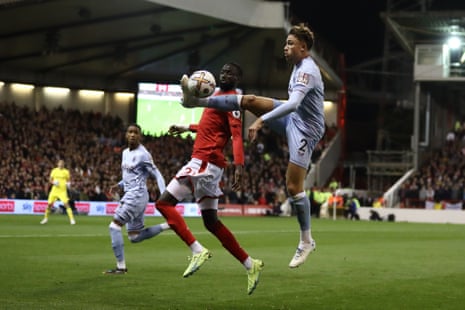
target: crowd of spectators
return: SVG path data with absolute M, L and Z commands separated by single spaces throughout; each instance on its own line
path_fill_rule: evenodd
M 59 158 L 64 159 L 66 167 L 70 170 L 72 181 L 73 197 L 77 200 L 102 200 L 105 189 L 119 177 L 120 169 L 119 151 L 125 134 L 121 131 L 123 125 L 120 119 L 89 112 L 83 113 L 73 110 L 65 111 L 59 108 L 49 111 L 45 107 L 36 112 L 26 107 L 20 107 L 12 103 L 0 103 L 0 142 L 2 146 L 0 170 L 0 197 L 5 198 L 30 199 L 46 199 L 49 188 L 48 180 L 51 169 L 55 167 Z
M 442 147 L 433 151 L 428 161 L 410 178 L 403 184 L 399 192 L 400 200 L 405 207 L 423 207 L 425 201 L 441 202 L 442 201 L 461 201 L 465 199 L 465 127 L 458 123 L 447 135 L 446 140 Z
M 0 198 L 46 200 L 49 189 L 48 179 L 51 169 L 55 167 L 58 159 L 62 158 L 71 174 L 70 197 L 76 201 L 114 201 L 119 199 L 119 194 L 109 194 L 109 187 L 120 179 L 121 150 L 126 146 L 125 135 L 126 124 L 119 118 L 92 112 L 83 112 L 58 108 L 50 110 L 44 107 L 37 111 L 10 103 L 0 103 L 0 141 L 2 148 L 0 171 Z M 228 165 L 223 176 L 223 189 L 225 194 L 221 201 L 224 203 L 281 205 L 285 198 L 285 177 L 288 153 L 286 141 L 265 128 L 260 133 L 256 143 L 245 145 L 245 163 L 244 190 L 239 192 L 232 191 L 233 173 L 232 165 Z M 193 144 L 193 137 L 182 138 L 169 135 L 155 136 L 144 136 L 144 144 L 151 153 L 156 164 L 167 181 L 175 175 L 179 168 L 189 160 Z M 160 194 L 155 181 L 149 180 L 150 201 L 155 201 Z M 226 151 L 227 159 L 232 162 L 232 149 L 230 145 Z M 324 147 L 327 142 L 323 139 L 320 147 Z M 316 152 L 315 161 L 320 154 Z

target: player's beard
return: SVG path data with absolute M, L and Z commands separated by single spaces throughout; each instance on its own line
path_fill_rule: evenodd
M 234 88 L 234 84 L 233 83 L 229 83 L 223 82 L 220 81 L 220 82 L 219 86 L 222 91 L 229 91 L 233 89 Z

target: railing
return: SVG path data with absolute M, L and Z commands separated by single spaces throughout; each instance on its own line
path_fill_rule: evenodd
M 401 186 L 415 171 L 413 168 L 406 173 L 393 185 L 384 193 L 383 197 L 385 201 L 385 205 L 386 207 L 391 208 L 398 207 L 400 200 L 398 193 Z
M 399 178 L 405 175 L 409 170 L 413 168 L 413 153 L 410 151 L 367 151 L 368 159 L 367 167 L 368 185 L 368 190 L 375 192 L 376 191 L 384 191 L 386 187 L 391 185 Z

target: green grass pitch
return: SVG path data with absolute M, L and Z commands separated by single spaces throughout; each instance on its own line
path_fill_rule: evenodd
M 259 217 L 223 217 L 223 222 L 235 233 L 238 240 L 251 256 L 262 259 L 266 264 L 254 295 L 247 296 L 247 277 L 242 265 L 223 249 L 217 240 L 204 229 L 200 218 L 186 218 L 187 222 L 200 241 L 213 252 L 213 257 L 194 275 L 186 279 L 182 278 L 190 251 L 171 230 L 139 244 L 131 244 L 125 237 L 125 246 L 128 274 L 120 276 L 103 275 L 102 271 L 115 266 L 108 231 L 109 217 L 77 216 L 77 225 L 71 227 L 66 216 L 52 215 L 47 225 L 39 225 L 40 216 L 16 215 L 1 215 L 0 220 L 0 309 L 180 309 L 426 309 L 463 309 L 465 302 L 465 227 L 461 225 L 376 222 L 317 219 L 312 220 L 313 235 L 317 242 L 317 249 L 303 266 L 292 270 L 287 267 L 298 241 L 297 222 L 295 218 Z M 148 217 L 145 224 L 150 225 L 160 222 L 162 218 Z

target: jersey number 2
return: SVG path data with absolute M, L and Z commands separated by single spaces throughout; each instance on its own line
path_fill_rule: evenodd
M 301 139 L 301 146 L 299 148 L 299 152 L 304 153 L 306 152 L 307 147 L 308 143 L 307 140 L 303 139 Z

